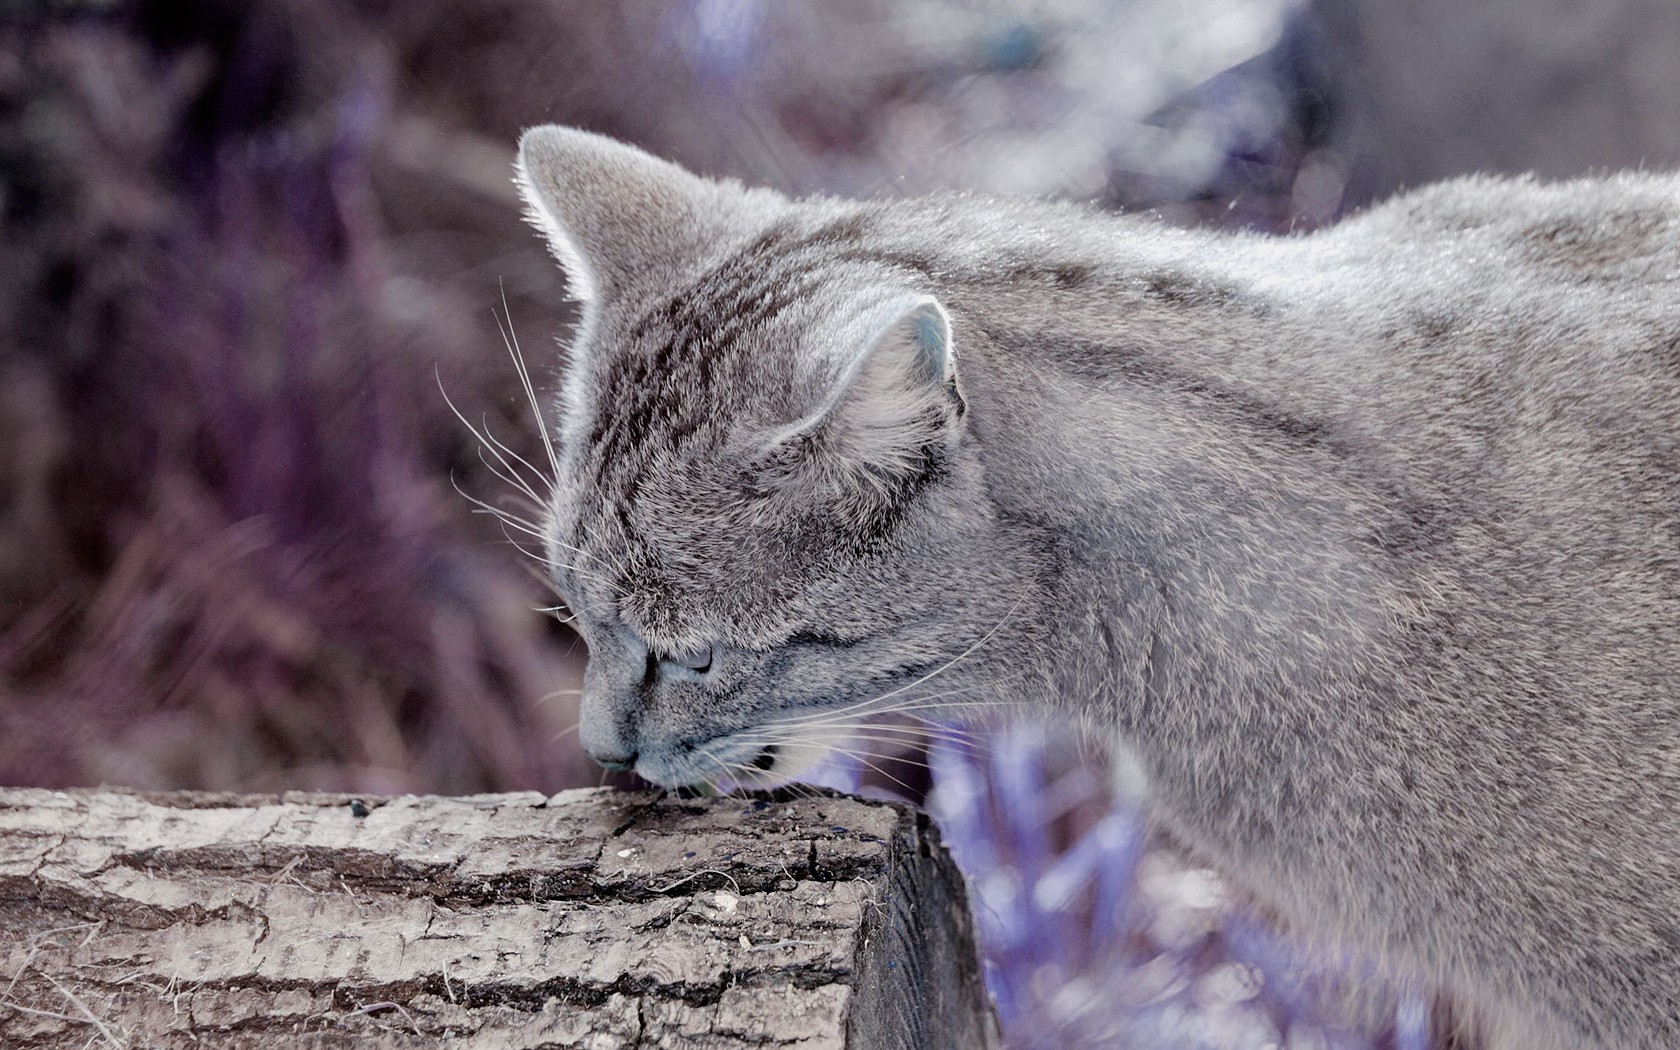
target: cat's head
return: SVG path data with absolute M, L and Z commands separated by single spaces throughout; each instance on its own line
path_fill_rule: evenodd
M 665 785 L 785 780 L 813 764 L 855 727 L 890 709 L 928 704 L 956 689 L 984 619 L 970 575 L 985 571 L 983 493 L 967 442 L 960 330 L 917 271 L 870 247 L 871 205 L 799 200 L 699 177 L 614 140 L 562 127 L 527 131 L 520 144 L 519 179 L 534 224 L 546 234 L 582 307 L 560 400 L 555 488 L 544 530 L 551 571 L 590 649 L 580 739 L 596 760 Z

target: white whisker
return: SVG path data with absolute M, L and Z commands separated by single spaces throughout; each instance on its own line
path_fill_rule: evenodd
M 513 473 L 507 468 L 495 449 L 481 443 L 478 452 L 478 459 L 495 477 L 512 487 L 518 490 L 518 494 L 540 507 L 542 500 L 521 476 Z M 489 433 L 487 423 L 482 440 L 497 441 Z M 485 456 L 488 450 L 490 457 Z
M 483 432 L 471 423 L 453 402 L 442 383 L 440 370 L 434 369 L 435 380 L 448 408 L 479 444 L 482 453 L 486 450 L 499 461 L 506 473 L 496 472 L 499 478 L 525 491 L 538 503 L 542 502 L 528 483 L 518 480 L 519 473 L 500 451 L 500 443 L 488 436 L 488 425 Z M 536 471 L 527 464 L 547 485 L 552 490 L 553 482 Z M 523 464 L 523 458 L 516 457 Z
M 569 571 L 585 578 L 593 580 L 611 589 L 616 593 L 623 593 L 615 582 L 606 577 L 577 565 L 559 561 L 530 549 L 511 536 L 505 536 L 505 541 L 533 561 L 548 568 Z
M 577 721 L 551 735 L 549 739 L 550 744 L 557 744 L 578 733 L 581 728 L 581 721 Z
M 519 453 L 495 437 L 486 420 L 483 426 L 483 433 L 493 447 L 490 452 L 500 461 L 504 463 L 510 460 L 518 464 L 541 480 L 549 490 L 550 499 L 554 493 L 554 481 L 545 475 Z M 546 501 L 524 481 L 522 473 L 515 482 L 534 502 L 540 505 Z
M 887 705 L 870 706 L 870 702 L 861 702 L 831 709 L 825 709 L 770 723 L 805 728 L 818 728 L 842 724 L 885 715 L 915 715 L 919 712 L 936 712 L 958 710 L 1013 708 L 1019 705 L 1009 700 L 963 700 L 953 701 L 946 698 L 970 692 L 995 688 L 995 683 L 984 686 L 970 686 L 928 694 L 915 695 Z
M 503 311 L 506 318 L 505 328 L 498 322 L 511 357 L 525 391 L 542 438 L 552 471 L 552 478 L 557 479 L 560 472 L 558 457 L 551 438 L 515 333 L 511 318 L 511 311 L 506 300 L 505 289 L 499 282 Z
M 875 714 L 887 709 L 879 707 L 880 702 L 899 695 L 936 677 L 971 655 L 992 638 L 1009 620 L 1026 599 L 1017 600 L 987 632 L 960 653 L 933 670 L 907 683 L 878 696 L 855 701 L 824 712 L 826 716 L 842 716 L 852 714 Z
M 514 527 L 536 539 L 541 539 L 541 535 L 532 524 L 524 519 L 495 507 L 483 504 L 471 496 L 461 492 L 462 497 L 480 505 L 474 508 L 473 513 L 492 515 L 505 524 Z
M 865 752 L 815 741 L 790 740 L 777 744 L 782 748 L 792 749 L 821 750 L 824 754 L 831 753 L 839 754 L 857 762 L 898 786 L 911 796 L 918 794 L 917 790 L 884 769 L 871 759 L 896 760 L 898 756 L 881 755 L 871 752 Z

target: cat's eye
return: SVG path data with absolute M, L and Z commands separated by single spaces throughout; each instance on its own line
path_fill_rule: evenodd
M 664 658 L 671 663 L 684 667 L 697 673 L 704 673 L 710 670 L 714 660 L 715 646 L 708 645 L 679 651 L 668 655 Z

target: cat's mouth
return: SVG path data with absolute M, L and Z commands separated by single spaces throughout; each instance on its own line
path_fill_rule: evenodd
M 776 777 L 774 771 L 778 761 L 779 745 L 767 745 L 749 764 L 754 781 L 746 784 L 739 778 L 731 778 L 721 781 L 705 781 L 681 786 L 674 789 L 678 797 L 708 797 L 728 794 L 738 788 L 753 788 L 760 789 L 778 786 L 792 778 Z
M 797 780 L 804 774 L 822 764 L 836 748 L 844 749 L 851 726 L 837 726 L 820 733 L 802 733 L 794 737 L 767 740 L 764 731 L 746 731 L 724 735 L 696 744 L 686 744 L 653 752 L 643 752 L 633 767 L 640 778 L 663 787 L 700 794 L 720 794 L 739 789 L 772 789 Z

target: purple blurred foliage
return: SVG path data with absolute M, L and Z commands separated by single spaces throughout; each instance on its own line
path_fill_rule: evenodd
M 1330 962 L 1287 940 L 1212 871 L 1190 866 L 1173 848 L 1151 835 L 1141 815 L 1092 772 L 1103 764 L 1076 744 L 1030 723 L 993 733 L 981 751 L 936 736 L 927 753 L 935 785 L 926 802 L 969 883 L 987 977 L 1008 1046 L 1020 1050 L 1129 1046 L 1180 1050 L 1261 1050 L 1267 1046 L 1329 1050 L 1425 1050 L 1438 1045 L 1427 1000 L 1390 989 L 1354 961 Z
M 400 301 L 373 180 L 392 102 L 390 68 L 365 56 L 324 73 L 298 30 L 267 7 L 186 10 L 143 3 L 103 19 L 10 26 L 0 44 L 21 75 L 5 83 L 7 160 L 34 176 L 32 198 L 7 194 L 8 292 L 0 367 L 25 377 L 48 404 L 35 411 L 68 436 L 41 436 L 48 454 L 19 487 L 41 503 L 4 546 L 34 553 L 12 561 L 0 617 L 0 780 L 13 783 L 116 782 L 165 787 L 462 790 L 575 784 L 584 762 L 553 742 L 565 727 L 565 708 L 544 698 L 575 675 L 558 640 L 531 611 L 537 589 L 471 529 L 446 473 L 467 452 L 465 434 L 449 421 L 433 375 L 456 353 Z M 462 383 L 476 409 L 490 382 Z

